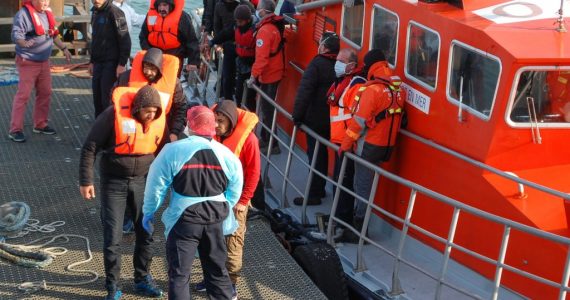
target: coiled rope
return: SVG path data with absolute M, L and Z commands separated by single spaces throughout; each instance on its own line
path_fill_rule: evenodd
M 0 206 L 0 257 L 13 263 L 19 266 L 41 268 L 45 267 L 52 263 L 55 257 L 66 254 L 68 250 L 61 246 L 43 248 L 62 238 L 61 244 L 69 242 L 70 238 L 79 238 L 85 240 L 86 244 L 87 259 L 72 263 L 65 267 L 66 271 L 77 273 L 85 273 L 93 276 L 91 279 L 73 282 L 59 281 L 61 282 L 41 280 L 43 281 L 25 282 L 18 285 L 18 289 L 25 293 L 32 293 L 47 288 L 48 285 L 69 286 L 78 286 L 94 282 L 99 278 L 99 274 L 91 270 L 75 268 L 81 265 L 90 262 L 93 258 L 89 240 L 86 236 L 71 234 L 62 234 L 51 237 L 46 237 L 40 238 L 23 245 L 6 243 L 6 240 L 20 238 L 31 232 L 50 233 L 55 232 L 56 227 L 65 225 L 65 221 L 56 221 L 48 224 L 40 225 L 40 221 L 36 219 L 29 219 L 30 209 L 28 205 L 22 202 L 11 202 Z M 47 241 L 40 244 L 36 244 L 42 241 Z

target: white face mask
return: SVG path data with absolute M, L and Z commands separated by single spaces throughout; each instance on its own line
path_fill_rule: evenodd
M 337 78 L 339 78 L 345 75 L 346 73 L 346 68 L 347 64 L 337 60 L 334 66 L 334 70 Z

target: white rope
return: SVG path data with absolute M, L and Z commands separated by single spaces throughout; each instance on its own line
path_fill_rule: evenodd
M 90 262 L 93 258 L 89 240 L 86 236 L 71 234 L 61 234 L 51 238 L 45 243 L 37 245 L 30 245 L 40 241 L 48 239 L 49 237 L 40 238 L 22 246 L 25 249 L 37 249 L 49 245 L 59 238 L 64 238 L 63 244 L 64 243 L 68 242 L 70 237 L 85 239 L 87 252 L 87 259 L 69 264 L 65 269 L 67 271 L 77 273 L 85 273 L 90 274 L 94 277 L 87 280 L 74 282 L 54 281 L 46 281 L 46 280 L 31 282 L 25 282 L 19 285 L 18 289 L 23 292 L 29 294 L 43 289 L 47 289 L 47 285 L 68 286 L 76 286 L 83 285 L 94 282 L 99 278 L 99 274 L 93 270 L 81 269 L 76 269 L 76 267 L 84 264 Z M 51 254 L 56 255 L 64 255 L 68 250 L 63 247 L 51 247 L 43 250 L 46 251 L 51 251 Z M 61 252 L 53 251 L 57 249 L 61 249 Z
M 22 245 L 4 243 L 4 244 L 27 251 L 40 249 L 54 258 L 68 253 L 68 249 L 60 246 L 42 248 L 55 242 L 59 239 L 64 239 L 59 243 L 65 243 L 69 242 L 70 238 L 79 238 L 85 240 L 86 244 L 87 258 L 83 260 L 69 264 L 64 270 L 75 273 L 85 273 L 93 276 L 91 279 L 73 282 L 61 281 L 48 281 L 44 280 L 31 282 L 24 282 L 17 286 L 19 290 L 27 294 L 33 293 L 40 290 L 47 289 L 47 285 L 68 286 L 76 286 L 83 285 L 94 282 L 99 278 L 99 274 L 93 270 L 81 269 L 76 269 L 76 267 L 90 262 L 93 258 L 89 240 L 86 236 L 71 234 L 61 234 L 51 237 L 45 237 L 37 239 Z M 40 225 L 40 221 L 36 219 L 28 219 L 24 228 L 14 236 L 5 237 L 6 240 L 20 238 L 31 232 L 48 233 L 52 233 L 56 231 L 58 227 L 65 225 L 65 221 L 56 221 L 48 224 Z M 46 242 L 38 244 L 37 243 L 46 240 Z

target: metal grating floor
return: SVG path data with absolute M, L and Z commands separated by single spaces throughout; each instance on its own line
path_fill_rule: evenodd
M 99 205 L 97 200 L 89 202 L 80 198 L 77 179 L 79 150 L 93 120 L 90 80 L 80 79 L 63 74 L 54 74 L 52 99 L 49 125 L 58 131 L 58 135 L 50 136 L 33 134 L 31 120 L 33 100 L 28 105 L 24 132 L 28 140 L 21 144 L 12 142 L 7 138 L 12 100 L 16 90 L 15 85 L 0 88 L 0 167 L 0 204 L 11 201 L 24 201 L 30 205 L 33 219 L 38 219 L 43 224 L 61 220 L 66 224 L 56 228 L 56 232 L 49 234 L 31 233 L 22 238 L 9 240 L 10 243 L 22 244 L 46 236 L 52 236 L 65 233 L 83 235 L 89 238 L 94 257 L 91 262 L 79 267 L 91 269 L 99 273 L 99 280 L 91 284 L 75 287 L 51 286 L 47 289 L 26 296 L 16 289 L 17 285 L 25 281 L 80 281 L 92 278 L 85 275 L 76 275 L 63 269 L 72 262 L 86 259 L 85 240 L 73 239 L 64 244 L 56 244 L 70 249 L 68 253 L 55 259 L 54 263 L 44 269 L 33 269 L 17 267 L 0 260 L 0 299 L 96 299 L 105 295 L 102 255 L 102 230 L 99 219 Z M 277 241 L 264 221 L 256 220 L 248 223 L 242 279 L 238 285 L 239 299 L 326 299 Z M 152 274 L 163 289 L 167 289 L 167 277 L 165 260 L 163 228 L 159 224 L 154 245 L 155 256 L 152 265 Z M 124 237 L 122 251 L 130 254 L 123 255 L 122 270 L 123 299 L 137 299 L 132 290 L 132 238 Z M 191 284 L 196 284 L 202 278 L 199 261 L 195 260 Z M 194 299 L 206 299 L 205 293 L 193 293 Z M 13 60 L 0 60 L 0 66 L 13 65 Z M 54 59 L 55 63 L 63 63 L 60 59 Z

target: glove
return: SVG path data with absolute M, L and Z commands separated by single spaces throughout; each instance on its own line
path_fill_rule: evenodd
M 256 84 L 256 80 L 255 77 L 251 76 L 246 82 L 248 88 L 251 88 L 252 86 L 252 85 Z
M 338 153 L 339 157 L 343 157 L 341 156 L 344 155 L 345 152 L 351 152 L 353 151 L 353 147 L 355 140 L 352 139 L 348 137 L 345 137 L 342 142 L 337 153 Z
M 154 216 L 152 215 L 146 215 L 146 213 L 143 217 L 142 224 L 143 227 L 146 232 L 150 235 L 152 235 L 154 230 Z

